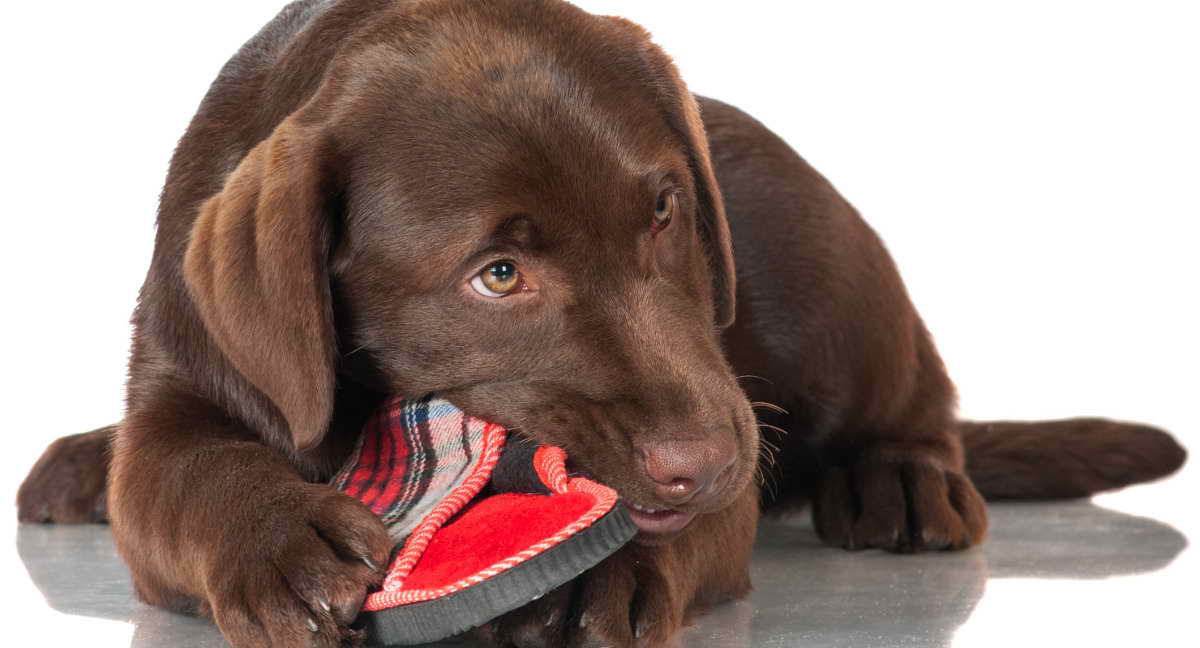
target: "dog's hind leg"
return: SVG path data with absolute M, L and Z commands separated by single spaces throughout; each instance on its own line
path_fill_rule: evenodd
M 116 430 L 115 424 L 88 432 L 59 438 L 49 445 L 20 486 L 17 497 L 18 519 L 22 522 L 57 523 L 91 523 L 107 521 L 107 478 L 110 456 L 111 439 Z
M 881 240 L 837 190 L 769 129 L 739 110 L 713 100 L 700 101 L 732 233 L 737 275 L 736 320 L 723 336 L 726 353 L 751 401 L 758 401 L 764 447 L 764 503 L 768 508 L 811 499 L 816 529 L 826 543 L 851 549 L 874 547 L 895 551 L 958 549 L 980 542 L 987 530 L 984 498 L 1076 497 L 1161 477 L 1179 468 L 1187 453 L 1169 434 L 1147 426 L 1094 419 L 1035 422 L 964 423 L 956 420 L 955 391 L 931 336 L 911 302 L 898 271 Z
M 955 393 L 932 339 L 908 297 L 897 268 L 878 236 L 834 187 L 770 130 L 739 110 L 709 99 L 701 102 L 715 167 L 732 230 L 737 276 L 737 317 L 724 336 L 726 353 L 752 401 L 762 401 L 764 450 L 775 457 L 764 469 L 767 504 L 811 495 L 816 529 L 826 543 L 851 549 L 872 547 L 902 552 L 971 546 L 982 539 L 988 526 L 983 500 L 967 476 L 964 453 L 955 418 Z M 770 412 L 777 405 L 788 413 Z

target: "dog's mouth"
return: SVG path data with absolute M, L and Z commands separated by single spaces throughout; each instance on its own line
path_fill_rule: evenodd
M 690 504 L 681 509 L 668 507 L 658 502 L 644 504 L 635 501 L 636 494 L 622 492 L 618 488 L 618 493 L 629 517 L 638 530 L 636 541 L 640 544 L 654 546 L 668 542 L 688 527 L 700 513 L 712 512 L 703 507 L 698 508 Z M 581 469 L 568 460 L 568 469 L 571 474 L 599 481 L 588 472 Z M 727 475 L 723 473 L 716 490 L 721 491 L 727 487 L 732 474 Z M 731 469 L 724 472 L 732 473 Z
M 664 536 L 670 536 L 680 532 L 688 526 L 697 514 L 693 512 L 687 512 L 670 509 L 659 509 L 642 506 L 631 502 L 626 502 L 628 511 L 631 519 L 638 528 L 641 535 L 660 538 Z
M 637 538 L 642 544 L 659 544 L 668 540 L 683 530 L 693 521 L 697 514 L 693 511 L 683 511 L 662 507 L 655 507 L 635 503 L 623 493 L 619 493 L 627 513 L 639 531 Z M 598 481 L 589 473 L 568 460 L 568 469 L 570 474 L 584 477 Z

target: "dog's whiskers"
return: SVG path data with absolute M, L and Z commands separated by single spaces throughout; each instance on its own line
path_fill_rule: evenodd
M 774 403 L 759 401 L 753 401 L 750 403 L 752 408 L 762 408 L 770 410 L 777 413 L 786 415 L 790 413 L 782 407 Z
M 764 445 L 760 445 L 759 452 L 760 461 L 764 462 L 771 466 L 776 465 L 776 458 L 775 456 L 778 448 L 768 447 Z
M 767 423 L 760 422 L 757 423 L 759 427 L 771 430 L 775 432 L 782 437 L 787 435 L 790 433 L 788 431 L 781 428 Z
M 757 484 L 769 493 L 771 498 L 775 498 L 778 493 L 778 485 L 774 477 L 774 473 L 765 469 L 766 465 L 774 466 L 775 462 L 774 455 L 764 447 L 760 447 L 760 461 L 756 463 L 754 474 L 754 478 Z
M 764 439 L 760 438 L 761 446 L 765 449 L 769 449 L 773 452 L 776 453 L 780 451 L 779 447 Z

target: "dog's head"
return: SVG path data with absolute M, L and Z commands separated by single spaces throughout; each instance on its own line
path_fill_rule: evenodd
M 232 364 L 276 405 L 300 450 L 319 445 L 329 425 L 337 386 L 348 379 L 412 397 L 436 391 L 472 414 L 501 423 L 537 441 L 566 447 L 575 468 L 619 489 L 648 540 L 670 537 L 698 514 L 723 508 L 751 483 L 759 450 L 756 420 L 719 347 L 719 331 L 733 319 L 735 282 L 729 231 L 696 104 L 668 59 L 640 28 L 619 19 L 591 16 L 563 2 L 437 2 L 414 3 L 354 33 L 330 65 L 319 92 L 244 158 L 221 192 L 203 205 L 187 254 L 184 275 L 208 329 Z

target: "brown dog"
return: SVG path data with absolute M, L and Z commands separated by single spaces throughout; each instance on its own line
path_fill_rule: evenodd
M 1040 424 L 960 424 L 953 419 L 953 387 L 882 243 L 849 205 L 778 138 L 736 108 L 691 96 L 666 56 L 631 22 L 588 14 L 556 0 L 302 0 L 290 5 L 231 60 L 213 85 L 174 155 L 159 213 L 155 254 L 135 316 L 127 414 L 123 423 L 51 445 L 18 495 L 22 520 L 77 521 L 108 516 L 140 597 L 151 604 L 211 614 L 234 646 L 338 645 L 355 634 L 348 625 L 387 561 L 390 540 L 364 506 L 322 484 L 345 458 L 366 415 L 384 395 L 440 393 L 467 411 L 568 449 L 578 469 L 620 489 L 642 531 L 638 541 L 571 584 L 482 629 L 498 645 L 627 645 L 668 639 L 690 613 L 748 591 L 748 562 L 758 513 L 757 470 L 767 470 L 767 506 L 813 500 L 817 531 L 832 545 L 905 551 L 968 547 L 984 538 L 984 500 L 966 473 L 990 496 L 1078 496 L 1164 475 L 1183 463 L 1183 451 L 1169 436 L 1150 428 L 1089 419 Z M 760 432 L 750 399 L 774 404 L 762 413 L 778 452 L 760 467 Z M 100 486 L 111 442 L 109 493 Z

